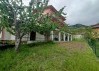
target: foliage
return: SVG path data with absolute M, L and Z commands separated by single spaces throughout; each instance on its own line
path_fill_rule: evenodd
M 91 46 L 95 46 L 96 39 L 94 38 L 92 29 L 93 28 L 90 27 L 86 28 L 85 37 L 85 38 Z
M 81 35 L 85 34 L 86 29 L 84 28 L 78 28 L 68 27 L 68 32 L 74 35 L 76 34 L 80 34 Z
M 67 24 L 65 23 L 64 22 L 64 27 L 63 25 L 60 29 L 60 31 L 68 32 L 69 29 Z
M 97 54 L 97 49 L 96 46 L 97 48 L 96 42 L 97 44 L 97 40 L 94 36 L 96 35 L 92 33 L 94 33 L 92 27 L 87 27 L 85 31 L 86 31 L 84 35 L 86 40 L 91 48 L 92 48 L 93 51 L 96 55 L 97 56 L 96 52 Z
M 93 37 L 92 33 L 92 29 L 93 28 L 90 27 L 86 28 L 85 34 L 85 38 L 88 39 L 94 38 Z
M 52 18 L 52 16 L 46 15 L 41 15 L 43 16 L 39 19 L 41 20 L 38 20 L 37 29 L 36 31 L 40 33 L 45 34 L 46 32 L 50 33 L 51 31 L 56 29 L 58 27 L 57 23 L 53 22 L 51 18 Z
M 97 57 L 99 56 L 99 52 L 98 54 L 99 51 L 98 44 L 99 41 L 94 37 L 96 34 L 94 34 L 93 30 L 90 26 L 89 28 L 86 28 L 85 38 L 88 43 Z
M 70 25 L 69 28 L 69 32 L 72 34 L 85 34 L 86 30 L 86 29 L 88 26 L 80 24 L 76 24 L 74 25 Z

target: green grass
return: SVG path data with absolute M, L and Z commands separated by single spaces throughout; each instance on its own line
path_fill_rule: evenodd
M 38 45 L 37 44 L 26 45 L 21 46 L 20 50 L 22 50 L 18 53 L 16 53 L 15 54 L 14 49 L 8 49 L 4 51 L 0 51 L 0 71 L 99 71 L 99 61 L 96 57 L 91 49 L 92 48 L 89 48 L 88 44 L 87 44 L 84 42 L 69 42 L 65 43 L 58 43 L 54 44 L 50 43 L 45 43 L 47 44 L 43 43 Z

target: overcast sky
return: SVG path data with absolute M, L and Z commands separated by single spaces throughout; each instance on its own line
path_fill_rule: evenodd
M 49 5 L 53 5 L 57 10 L 61 9 L 63 6 L 67 6 L 66 7 L 64 11 L 66 14 L 67 12 L 66 18 L 67 16 L 66 20 L 67 18 L 66 23 L 71 25 L 74 24 L 81 23 L 79 24 L 90 25 L 95 24 L 99 22 L 99 0 L 50 0 Z M 28 5 L 29 0 L 24 0 L 26 5 L 27 3 Z

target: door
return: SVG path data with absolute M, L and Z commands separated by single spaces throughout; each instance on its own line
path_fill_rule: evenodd
M 32 31 L 30 34 L 30 41 L 35 41 L 36 39 L 36 32 Z

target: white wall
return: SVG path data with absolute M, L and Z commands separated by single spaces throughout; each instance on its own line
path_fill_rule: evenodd
M 11 36 L 11 34 L 10 33 L 5 30 L 7 29 L 4 29 L 5 33 L 4 31 L 4 40 L 10 40 Z
M 44 41 L 44 35 L 42 35 L 38 33 L 36 33 L 36 41 Z M 27 35 L 23 36 L 22 41 L 30 41 L 30 34 L 25 34 Z M 15 36 L 13 35 L 11 35 L 11 40 L 15 40 Z
M 22 41 L 30 41 L 30 36 L 31 35 L 27 34 L 23 36 Z
M 6 31 L 6 29 L 4 29 L 4 40 L 15 40 L 15 36 Z M 42 35 L 38 33 L 36 33 L 36 41 L 44 41 L 44 35 Z M 25 34 L 27 35 L 23 36 L 22 41 L 30 41 L 30 34 Z M 2 34 L 0 32 L 0 39 L 1 41 Z
M 15 36 L 13 35 L 12 34 L 10 40 L 15 40 Z
M 38 33 L 36 33 L 36 41 L 44 41 L 44 35 L 42 35 Z

